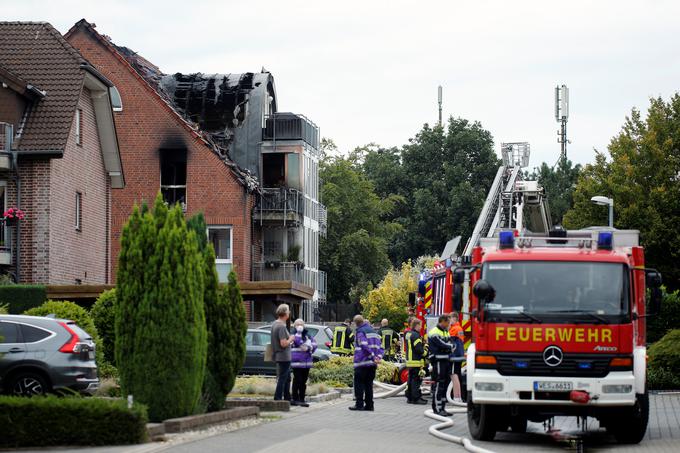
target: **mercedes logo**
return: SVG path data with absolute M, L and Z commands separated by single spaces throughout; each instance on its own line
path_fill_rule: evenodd
M 549 346 L 544 350 L 543 355 L 543 359 L 546 364 L 551 367 L 557 366 L 561 364 L 563 360 L 563 351 L 559 347 L 555 346 Z

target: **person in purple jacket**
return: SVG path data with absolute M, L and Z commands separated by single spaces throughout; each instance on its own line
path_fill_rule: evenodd
M 375 378 L 378 363 L 381 361 L 384 353 L 382 346 L 382 338 L 360 314 L 353 319 L 356 326 L 355 334 L 354 369 L 354 387 L 356 402 L 357 403 L 348 410 L 357 411 L 374 411 L 373 390 L 373 382 Z
M 313 353 L 317 348 L 317 344 L 313 336 L 309 334 L 302 319 L 297 319 L 294 323 L 295 334 L 291 352 L 292 356 L 291 366 L 293 370 L 293 377 L 291 405 L 305 407 L 309 407 L 309 404 L 305 402 L 306 385 L 308 380 L 309 372 L 313 365 Z

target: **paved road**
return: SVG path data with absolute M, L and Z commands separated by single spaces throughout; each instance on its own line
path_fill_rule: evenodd
M 354 448 L 366 449 L 372 453 L 385 453 L 426 451 L 432 453 L 458 451 L 459 447 L 429 435 L 427 429 L 435 422 L 422 416 L 424 406 L 407 406 L 402 398 L 377 401 L 375 413 L 357 413 L 346 410 L 352 401 L 343 400 L 333 405 L 307 409 L 295 408 L 295 413 L 277 421 L 172 447 L 168 450 L 175 453 L 202 453 L 216 451 L 279 453 L 289 452 L 300 453 L 338 452 L 351 453 Z M 651 413 L 649 430 L 643 444 L 632 446 L 618 446 L 592 420 L 586 436 L 588 451 L 609 451 L 670 452 L 680 452 L 680 395 L 652 395 L 651 400 Z M 558 442 L 543 432 L 542 425 L 532 423 L 527 434 L 502 433 L 494 443 L 477 443 L 486 448 L 500 452 L 562 451 L 573 449 L 573 445 L 563 442 Z M 455 415 L 456 425 L 445 432 L 457 435 L 468 436 L 465 415 Z M 577 429 L 574 417 L 556 420 L 556 427 L 566 432 Z

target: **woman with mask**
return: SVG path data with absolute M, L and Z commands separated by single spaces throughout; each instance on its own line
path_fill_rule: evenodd
M 317 344 L 315 340 L 308 332 L 305 328 L 303 319 L 297 319 L 294 323 L 294 339 L 292 347 L 292 359 L 291 366 L 293 370 L 292 397 L 291 404 L 304 407 L 310 406 L 305 401 L 306 386 L 310 370 L 313 365 L 313 353 L 317 348 Z

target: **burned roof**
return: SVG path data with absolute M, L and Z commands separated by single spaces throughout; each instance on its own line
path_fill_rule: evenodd
M 95 25 L 88 23 L 85 19 L 81 19 L 67 32 L 66 38 L 78 28 L 83 28 L 128 63 L 131 67 L 166 104 L 177 116 L 184 126 L 203 140 L 205 144 L 218 154 L 243 186 L 249 191 L 259 190 L 259 181 L 252 171 L 238 164 L 231 158 L 230 149 L 231 133 L 213 129 L 213 123 L 208 124 L 197 116 L 190 114 L 191 110 L 186 108 L 192 103 L 178 103 L 174 96 L 175 90 L 182 82 L 186 82 L 180 74 L 166 75 L 155 65 L 128 47 L 115 44 L 110 37 L 98 33 L 95 29 Z M 200 75 L 194 74 L 193 79 L 198 80 Z M 265 74 L 271 78 L 270 73 Z
M 34 103 L 17 143 L 18 150 L 45 151 L 62 151 L 65 147 L 84 79 L 84 69 L 89 63 L 50 24 L 42 22 L 0 22 L 0 62 L 5 70 L 41 91 L 44 95 Z

